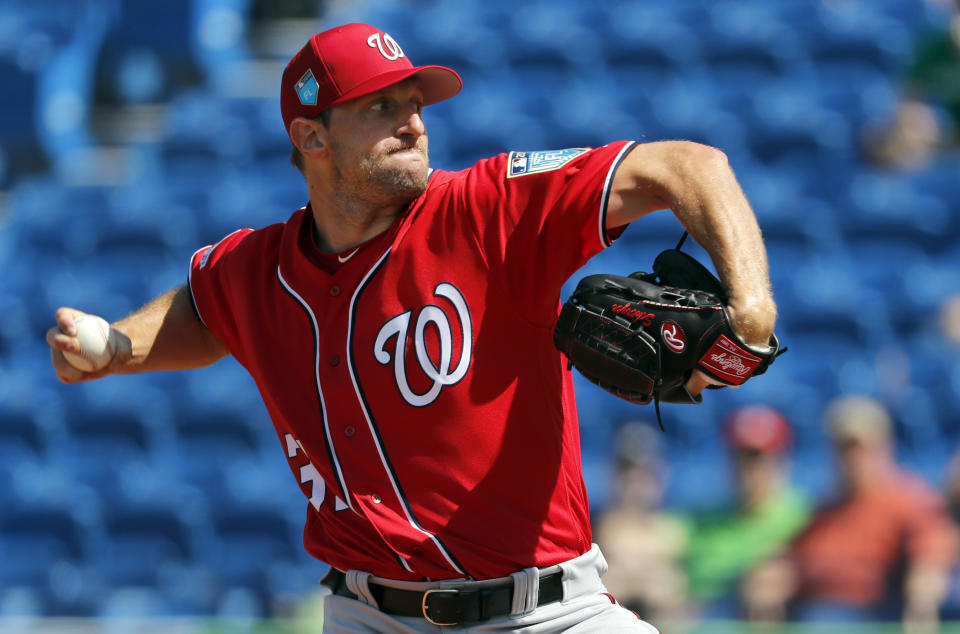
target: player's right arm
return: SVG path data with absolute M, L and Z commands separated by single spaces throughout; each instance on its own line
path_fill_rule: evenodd
M 210 365 L 228 354 L 227 349 L 200 320 L 193 308 L 188 286 L 182 285 L 162 294 L 132 314 L 112 324 L 115 349 L 113 359 L 107 367 L 95 372 L 85 372 L 72 367 L 63 356 L 63 352 L 78 352 L 74 322 L 84 312 L 64 307 L 56 311 L 55 318 L 57 325 L 48 331 L 46 338 L 51 348 L 52 364 L 59 380 L 65 384 L 96 379 L 112 374 L 123 374 L 152 371 L 192 369 Z

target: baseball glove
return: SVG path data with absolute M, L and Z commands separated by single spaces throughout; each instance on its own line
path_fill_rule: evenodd
M 725 306 L 728 298 L 721 282 L 696 259 L 676 248 L 659 253 L 653 264 L 653 273 L 636 272 L 627 277 L 607 274 L 593 275 L 583 278 L 562 308 L 554 333 L 554 344 L 586 378 L 615 395 L 640 405 L 651 402 L 700 403 L 702 397 L 693 395 L 684 387 L 694 367 L 718 383 L 716 387 L 737 386 L 766 370 L 780 352 L 780 343 L 773 334 L 766 349 L 758 349 L 747 344 L 732 330 Z

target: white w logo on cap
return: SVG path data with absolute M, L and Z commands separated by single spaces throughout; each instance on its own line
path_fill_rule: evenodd
M 402 50 L 396 41 L 388 34 L 384 33 L 381 41 L 381 33 L 373 33 L 367 40 L 368 46 L 378 49 L 381 54 L 387 59 L 392 61 L 405 56 Z

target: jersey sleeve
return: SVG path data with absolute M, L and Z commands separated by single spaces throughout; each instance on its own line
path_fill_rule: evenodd
M 253 233 L 253 229 L 241 229 L 224 237 L 220 242 L 198 249 L 191 258 L 188 282 L 194 307 L 201 321 L 226 347 L 235 357 L 240 347 L 240 338 L 236 321 L 233 317 L 237 308 L 234 304 L 234 289 L 244 274 L 244 251 L 241 247 L 245 239 Z
M 592 256 L 611 244 L 623 229 L 609 232 L 606 227 L 607 206 L 614 174 L 624 158 L 636 144 L 622 140 L 599 148 L 573 148 L 548 152 L 513 152 L 481 161 L 468 171 L 465 183 L 465 209 L 475 224 L 478 242 L 492 274 L 519 307 L 523 307 L 534 321 L 553 322 L 562 284 Z

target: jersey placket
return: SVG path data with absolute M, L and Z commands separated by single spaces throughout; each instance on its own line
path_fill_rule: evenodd
M 368 468 L 359 474 L 360 481 L 367 481 L 376 491 L 365 491 L 362 484 L 356 491 L 357 502 L 363 506 L 364 513 L 387 542 L 396 552 L 405 554 L 401 561 L 407 569 L 429 578 L 445 578 L 466 573 L 436 536 L 425 529 L 414 515 L 410 504 L 403 492 L 366 398 L 353 356 L 355 350 L 369 350 L 371 346 L 353 346 L 353 336 L 357 300 L 391 253 L 389 247 L 361 280 L 351 298 L 349 315 L 347 360 L 357 404 L 364 424 L 364 435 L 371 444 L 379 469 Z M 354 464 L 365 464 L 344 461 L 348 480 L 352 481 Z M 363 476 L 375 476 L 369 481 Z
M 311 279 L 308 286 L 312 293 L 302 292 L 295 288 L 309 282 L 302 277 L 288 281 L 287 286 L 306 302 L 308 311 L 317 324 L 318 342 L 315 362 L 318 380 L 325 396 L 327 436 L 334 470 L 341 482 L 350 507 L 365 517 L 391 549 L 398 554 L 398 561 L 409 571 L 428 578 L 447 578 L 466 574 L 432 533 L 425 530 L 414 516 L 398 482 L 365 400 L 352 358 L 349 344 L 354 305 L 359 292 L 388 255 L 389 249 L 365 274 L 359 282 L 344 269 L 331 276 L 320 274 L 326 280 Z

